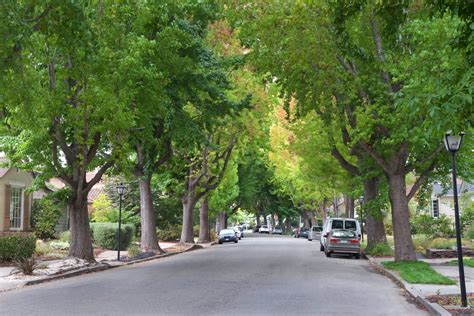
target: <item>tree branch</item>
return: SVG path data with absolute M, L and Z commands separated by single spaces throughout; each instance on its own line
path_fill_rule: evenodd
M 391 173 L 391 169 L 388 163 L 369 145 L 362 141 L 359 142 L 360 147 L 366 151 L 386 173 L 390 174 Z
M 102 166 L 92 179 L 88 182 L 84 191 L 87 193 L 91 190 L 94 185 L 99 182 L 104 174 L 109 168 L 113 166 L 114 162 L 115 161 L 109 161 L 103 165 Z
M 336 147 L 333 147 L 331 151 L 332 156 L 338 160 L 339 164 L 348 172 L 353 175 L 358 176 L 360 175 L 360 173 L 358 169 L 353 165 L 346 160 L 339 151 Z
M 434 168 L 436 165 L 436 160 L 434 160 L 430 165 L 423 173 L 415 182 L 408 195 L 407 196 L 408 201 L 410 201 L 414 196 L 423 183 L 427 178 L 430 172 L 432 172 Z

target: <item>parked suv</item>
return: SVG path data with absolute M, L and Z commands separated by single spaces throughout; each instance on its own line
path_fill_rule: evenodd
M 308 234 L 308 241 L 317 240 L 319 240 L 321 235 L 322 227 L 320 226 L 312 226 L 311 229 Z
M 320 238 L 320 251 L 324 251 L 327 244 L 327 240 L 330 233 L 333 229 L 341 229 L 350 230 L 355 232 L 357 238 L 360 239 L 361 235 L 361 230 L 359 222 L 355 219 L 351 218 L 328 218 L 324 223 Z

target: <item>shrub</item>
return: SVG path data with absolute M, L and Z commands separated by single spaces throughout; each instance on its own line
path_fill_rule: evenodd
M 138 245 L 135 244 L 131 244 L 127 249 L 128 255 L 130 258 L 133 258 L 137 257 L 140 253 L 140 249 L 139 249 Z
M 426 249 L 430 248 L 430 245 L 431 239 L 429 238 L 424 235 L 418 235 L 413 238 L 413 243 L 416 251 L 423 253 L 427 250 Z
M 34 207 L 33 214 L 33 225 L 35 229 L 35 233 L 38 238 L 43 239 L 50 239 L 54 237 L 55 232 L 55 228 L 62 214 L 62 205 L 58 203 L 51 197 L 45 197 L 38 202 Z
M 59 239 L 62 242 L 67 242 L 69 243 L 71 239 L 70 235 L 70 231 L 65 231 L 60 234 Z
M 10 261 L 22 259 L 31 257 L 35 251 L 36 247 L 36 239 L 35 235 L 25 235 L 15 234 L 13 235 L 0 237 L 0 261 Z
M 193 228 L 193 232 L 194 236 L 199 236 L 200 230 L 200 225 L 195 225 Z
M 445 215 L 442 215 L 438 218 L 434 218 L 428 214 L 421 214 L 411 218 L 411 224 L 412 234 L 423 234 L 430 238 L 439 237 L 452 237 L 454 234 L 452 222 L 450 218 Z
M 93 240 L 96 244 L 105 249 L 118 250 L 117 240 L 118 228 L 118 223 L 92 223 L 91 226 Z M 127 249 L 131 242 L 133 238 L 134 234 L 134 226 L 130 224 L 123 224 L 121 227 L 121 238 L 120 242 L 121 246 L 121 250 Z
M 434 249 L 452 249 L 452 247 L 456 246 L 456 240 L 454 239 L 439 238 L 435 238 L 429 242 L 429 248 Z
M 386 243 L 376 243 L 372 248 L 368 249 L 366 249 L 366 253 L 372 256 L 378 257 L 389 256 L 393 256 L 393 251 L 391 247 Z
M 91 222 L 104 223 L 118 223 L 119 214 L 119 210 L 113 207 L 112 202 L 106 194 L 100 194 L 97 198 L 92 204 L 93 210 L 91 217 Z M 123 224 L 132 224 L 136 226 L 140 224 L 140 217 L 130 211 L 122 209 L 122 216 L 121 220 Z
M 173 226 L 169 225 L 164 229 L 158 229 L 157 232 L 159 240 L 166 241 L 175 241 L 180 239 L 181 233 L 181 225 L 179 225 Z
M 464 232 L 464 236 L 469 239 L 474 239 L 474 225 L 472 224 L 468 226 L 467 226 Z
M 20 258 L 15 260 L 15 268 L 16 270 L 21 272 L 25 275 L 32 275 L 34 270 L 37 266 L 37 261 L 33 258 L 29 257 L 31 258 Z

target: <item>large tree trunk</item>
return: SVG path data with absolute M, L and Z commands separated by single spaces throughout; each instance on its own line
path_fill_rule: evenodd
M 156 230 L 156 221 L 152 198 L 151 185 L 151 176 L 143 176 L 138 178 L 139 182 L 140 198 L 141 231 L 141 250 L 147 252 L 151 251 L 163 253 L 164 252 L 159 245 Z
M 405 174 L 387 174 L 389 182 L 389 194 L 392 211 L 392 221 L 394 238 L 395 252 L 395 261 L 408 260 L 416 260 L 416 255 L 411 236 L 409 217 L 408 199 L 406 193 L 406 189 Z
M 291 225 L 291 222 L 289 218 L 286 218 L 285 223 L 286 227 L 286 231 L 288 232 L 292 232 L 292 228 L 293 229 Z
M 180 241 L 182 243 L 194 243 L 193 224 L 193 211 L 196 203 L 195 198 L 195 192 L 193 187 L 192 189 L 188 189 L 188 191 L 182 200 L 183 208 L 183 214 L 182 229 Z
M 379 243 L 387 243 L 387 242 L 383 220 L 383 216 L 379 208 L 371 209 L 365 208 L 365 212 L 364 217 L 366 222 L 367 238 L 367 248 L 369 249 Z M 376 199 L 378 194 L 378 185 L 379 181 L 378 177 L 373 177 L 364 181 L 364 203 L 372 201 Z M 362 207 L 365 207 L 363 204 Z
M 87 195 L 85 192 L 80 195 L 74 195 L 70 201 L 68 206 L 68 210 L 70 215 L 70 221 L 71 241 L 69 249 L 69 256 L 80 258 L 91 262 L 95 262 L 92 245 L 91 235 L 87 205 Z
M 345 213 L 345 217 L 350 218 L 354 218 L 354 200 L 351 196 L 347 195 L 344 195 Z
M 310 228 L 310 220 L 308 214 L 308 212 L 307 211 L 303 211 L 303 219 L 304 227 L 306 228 Z
M 199 239 L 198 243 L 206 243 L 210 242 L 209 227 L 209 222 L 208 201 L 208 197 L 207 195 L 202 198 L 200 206 L 200 222 Z
M 276 226 L 275 217 L 274 218 L 275 214 L 271 214 L 270 217 L 271 215 L 271 223 L 272 227 L 271 227 L 273 231 L 273 228 Z
M 227 217 L 225 212 L 220 212 L 218 215 L 218 232 L 219 234 L 220 230 L 225 229 L 227 225 L 226 220 Z

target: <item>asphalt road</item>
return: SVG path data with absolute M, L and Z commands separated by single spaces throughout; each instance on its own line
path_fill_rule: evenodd
M 245 238 L 237 244 L 229 243 L 154 261 L 42 284 L 0 294 L 0 315 L 295 315 L 428 315 L 407 301 L 398 288 L 389 279 L 372 271 L 366 261 L 346 258 L 327 258 L 319 250 L 319 242 L 274 236 L 270 238 Z

